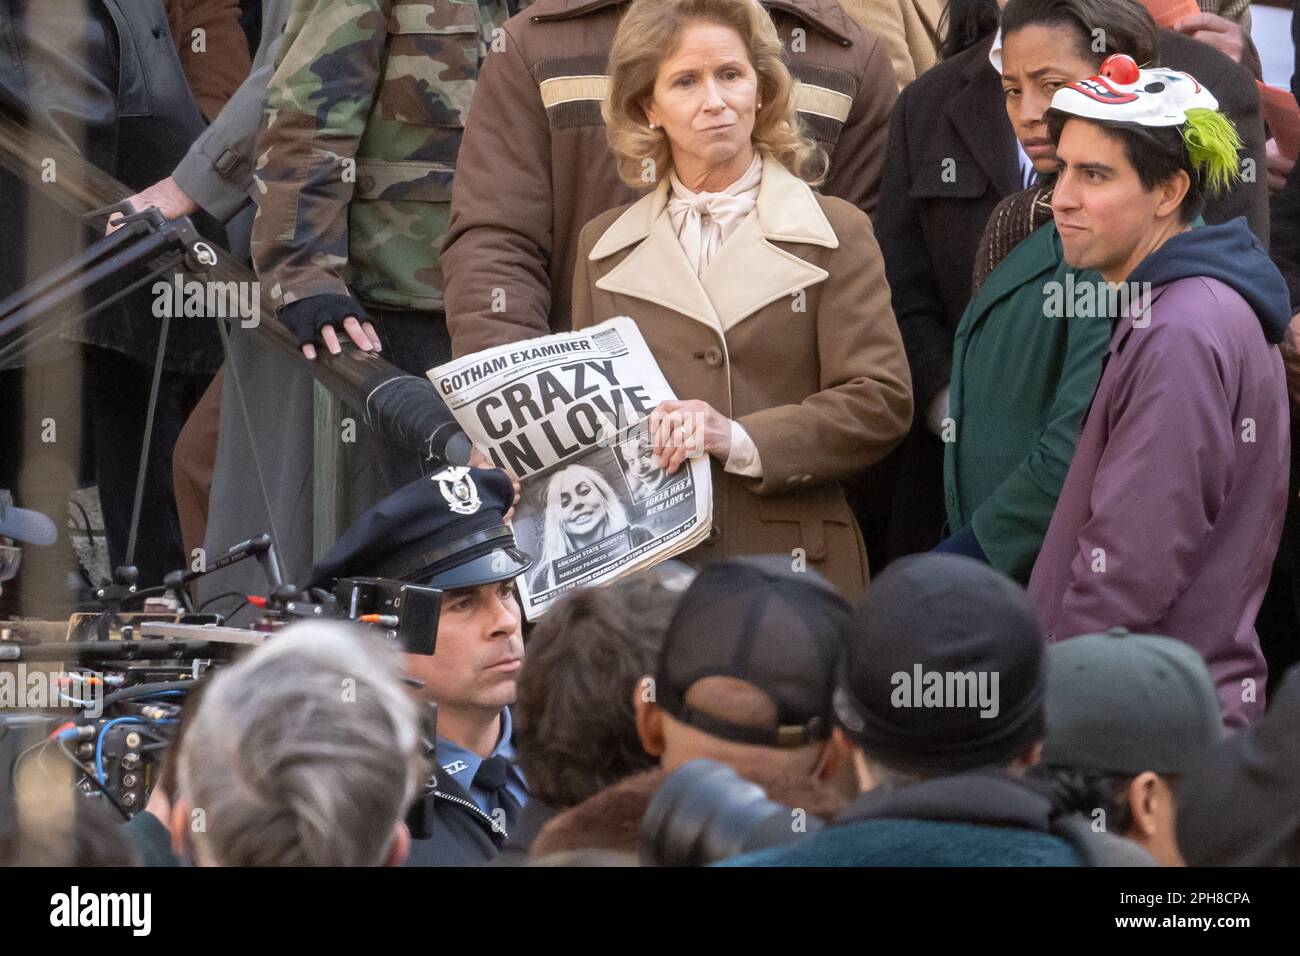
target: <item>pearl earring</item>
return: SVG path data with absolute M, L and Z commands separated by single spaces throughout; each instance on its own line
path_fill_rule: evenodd
M 655 123 L 651 122 L 650 124 L 649 122 L 648 128 L 652 131 L 656 129 L 657 128 Z

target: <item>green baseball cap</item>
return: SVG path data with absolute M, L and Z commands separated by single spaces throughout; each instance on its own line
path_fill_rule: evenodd
M 1160 636 L 1130 634 L 1123 628 L 1113 628 L 1105 633 L 1080 636 L 1051 645 L 1047 650 L 1046 733 L 1042 757 L 1043 764 L 1113 774 L 1135 774 L 1150 771 L 1163 775 L 1185 774 L 1223 734 L 1222 715 L 1214 684 L 1200 654 L 1184 642 Z

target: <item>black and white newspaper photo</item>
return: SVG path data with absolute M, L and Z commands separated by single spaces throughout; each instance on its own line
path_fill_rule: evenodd
M 646 421 L 657 404 L 675 397 L 631 318 L 617 317 L 583 332 L 558 334 L 478 352 L 431 370 L 428 376 L 475 445 L 521 480 L 521 495 L 512 524 L 520 548 L 535 557 L 532 569 L 518 580 L 525 613 L 536 619 L 558 596 L 576 587 L 597 584 L 649 566 L 689 549 L 709 534 L 712 504 L 708 456 L 695 456 L 674 474 L 667 474 L 656 460 Z

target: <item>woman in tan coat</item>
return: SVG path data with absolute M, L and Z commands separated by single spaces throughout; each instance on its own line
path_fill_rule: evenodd
M 905 435 L 912 416 L 910 377 L 879 252 L 868 217 L 849 203 L 815 194 L 805 180 L 821 172 L 817 148 L 800 133 L 779 39 L 768 15 L 754 0 L 635 0 L 620 26 L 610 57 L 610 90 L 604 106 L 610 141 L 626 182 L 657 187 L 640 201 L 606 213 L 586 224 L 580 239 L 573 300 L 573 328 L 580 329 L 621 314 L 633 317 L 680 401 L 662 403 L 650 417 L 656 455 L 670 474 L 692 453 L 713 457 L 714 522 L 709 541 L 685 555 L 693 563 L 745 554 L 782 553 L 823 573 L 848 597 L 857 596 L 867 584 L 867 563 L 861 536 L 838 482 L 883 457 Z

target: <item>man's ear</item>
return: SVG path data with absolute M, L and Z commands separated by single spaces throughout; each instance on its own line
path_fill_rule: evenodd
M 833 731 L 832 744 L 839 754 L 841 760 L 848 761 L 853 769 L 852 775 L 856 781 L 858 792 L 865 792 L 873 788 L 875 783 L 866 767 L 866 762 L 862 753 L 840 726 L 836 726 Z
M 385 865 L 387 867 L 400 867 L 408 857 L 411 846 L 411 838 L 409 830 L 404 821 L 399 820 L 395 825 L 393 839 Z
M 180 798 L 173 804 L 168 824 L 171 840 L 171 847 L 173 855 L 180 858 L 191 852 L 190 828 L 192 812 L 192 806 L 188 800 Z
M 1040 762 L 1043 748 L 1044 740 L 1038 740 L 1023 752 L 1020 756 L 1016 758 L 1016 764 L 1025 770 L 1035 766 Z
M 1158 187 L 1160 196 L 1155 212 L 1159 218 L 1176 217 L 1179 209 L 1190 188 L 1190 179 L 1186 171 L 1179 169 L 1171 177 Z
M 846 757 L 845 751 L 837 740 L 833 732 L 832 737 L 822 742 L 820 748 L 815 775 L 820 782 L 829 782 L 835 777 Z
M 843 760 L 852 760 L 852 755 L 854 746 L 840 726 L 834 726 L 831 740 L 831 744 L 837 755 L 836 759 L 837 763 Z
M 1159 792 L 1157 775 L 1151 771 L 1145 771 L 1132 778 L 1128 785 L 1126 794 L 1133 823 L 1132 830 L 1150 839 L 1158 832 L 1158 810 Z
M 653 677 L 644 674 L 637 682 L 633 691 L 633 702 L 635 713 L 637 732 L 646 753 L 657 758 L 662 756 L 664 749 L 663 712 L 655 700 L 653 690 L 655 686 Z

